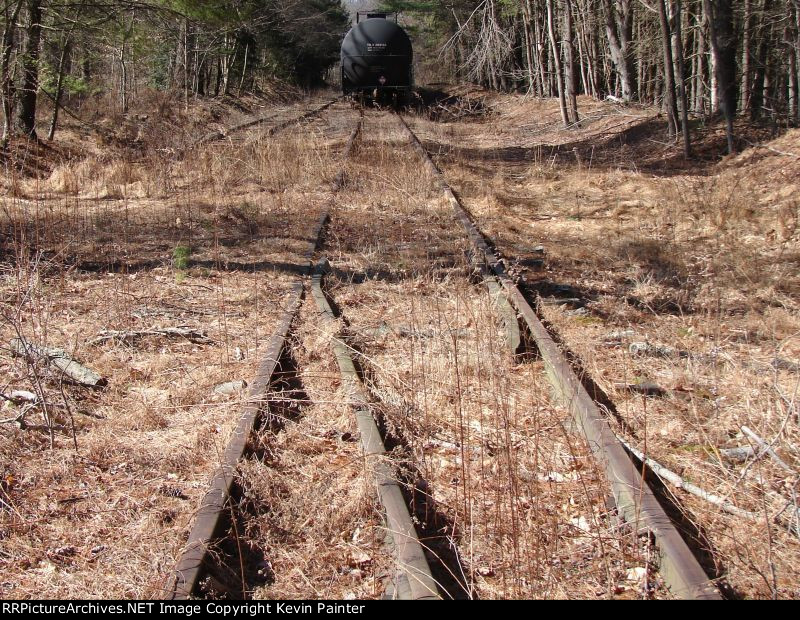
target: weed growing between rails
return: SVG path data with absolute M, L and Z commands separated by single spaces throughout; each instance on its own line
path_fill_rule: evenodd
M 381 597 L 394 569 L 390 553 L 386 546 L 386 530 L 372 479 L 368 476 L 358 437 L 358 429 L 346 394 L 339 387 L 339 374 L 330 350 L 329 339 L 333 334 L 320 330 L 315 305 L 309 299 L 301 310 L 292 351 L 291 391 L 273 393 L 270 397 L 270 413 L 279 417 L 276 425 L 264 425 L 253 442 L 257 449 L 257 457 L 242 464 L 239 481 L 242 488 L 242 505 L 248 515 L 242 541 L 263 553 L 263 580 L 254 584 L 253 599 L 299 599 L 311 597 L 326 599 L 372 599 Z

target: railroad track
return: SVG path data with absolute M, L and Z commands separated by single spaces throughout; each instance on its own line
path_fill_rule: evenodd
M 251 435 L 262 415 L 269 391 L 280 374 L 280 362 L 287 343 L 293 322 L 300 308 L 304 295 L 304 277 L 311 275 L 313 258 L 330 215 L 330 203 L 313 228 L 313 233 L 304 254 L 304 274 L 297 278 L 288 291 L 287 300 L 251 385 L 237 425 L 225 450 L 221 464 L 214 473 L 208 490 L 201 503 L 186 545 L 165 589 L 166 598 L 176 600 L 185 599 L 197 594 L 202 579 L 208 577 L 214 580 L 214 575 L 208 572 L 214 568 L 210 555 L 214 546 L 219 540 L 231 507 L 230 503 L 238 466 L 246 452 Z M 344 161 L 352 154 L 362 127 L 360 118 L 348 139 L 343 154 Z M 331 199 L 344 183 L 345 172 L 343 167 L 334 180 Z M 215 579 L 217 589 L 225 591 L 231 588 L 221 579 Z
M 226 138 L 231 134 L 276 120 L 279 121 L 267 129 L 266 134 L 269 137 L 274 135 L 290 127 L 298 124 L 317 116 L 328 109 L 342 98 L 336 97 L 299 115 L 295 115 L 283 120 L 278 120 L 276 114 L 270 114 L 248 120 L 230 127 L 224 131 L 213 131 L 206 134 L 191 144 L 189 149 L 205 144 Z
M 179 599 L 200 595 L 201 581 L 211 582 L 211 590 L 235 596 L 247 596 L 246 587 L 237 592 L 236 581 L 220 575 L 213 557 L 233 508 L 231 500 L 240 462 L 257 423 L 266 415 L 265 407 L 281 376 L 281 361 L 308 288 L 315 307 L 315 321 L 327 336 L 340 373 L 338 381 L 358 425 L 365 473 L 376 489 L 385 518 L 386 554 L 391 555 L 394 568 L 384 581 L 389 598 L 433 600 L 473 594 L 466 575 L 455 575 L 455 571 L 433 548 L 433 538 L 421 532 L 419 512 L 409 501 L 419 495 L 432 496 L 425 484 L 402 475 L 404 470 L 384 443 L 386 421 L 374 409 L 384 397 L 374 384 L 365 385 L 365 368 L 371 361 L 352 344 L 345 315 L 350 308 L 338 299 L 333 303 L 324 281 L 333 268 L 324 258 L 313 268 L 337 194 L 345 185 L 344 167 L 335 178 L 331 203 L 316 226 L 305 256 L 307 263 L 304 274 L 292 285 L 287 301 L 241 413 L 240 420 L 198 512 L 188 542 L 167 588 L 167 598 Z M 574 427 L 583 436 L 608 479 L 618 511 L 634 532 L 652 534 L 658 550 L 658 570 L 673 597 L 682 598 L 719 599 L 719 594 L 646 482 L 639 467 L 616 438 L 600 410 L 522 292 L 507 272 L 502 259 L 483 235 L 413 131 L 400 115 L 396 122 L 421 159 L 455 214 L 480 260 L 479 272 L 488 286 L 511 350 L 518 351 L 522 338 L 518 317 L 542 359 L 554 391 L 575 419 Z M 343 156 L 348 159 L 362 130 L 363 116 L 349 137 Z M 455 586 L 446 586 L 442 574 L 454 577 Z
M 238 423 L 224 452 L 222 463 L 213 475 L 209 488 L 200 505 L 188 541 L 165 590 L 167 599 L 180 600 L 199 595 L 202 581 L 208 590 L 229 596 L 247 597 L 246 587 L 238 589 L 239 583 L 225 564 L 216 561 L 215 556 L 231 520 L 238 468 L 247 451 L 251 437 L 260 421 L 269 416 L 265 406 L 283 378 L 282 361 L 294 323 L 304 298 L 306 280 L 311 276 L 311 292 L 323 321 L 336 323 L 336 317 L 322 289 L 323 268 L 312 269 L 312 259 L 321 242 L 330 214 L 330 203 L 315 226 L 305 254 L 306 272 L 291 286 L 285 306 L 252 383 Z M 339 340 L 333 340 L 332 345 L 344 382 L 354 392 L 352 404 L 360 433 L 365 467 L 375 482 L 386 519 L 387 543 L 398 570 L 388 579 L 387 588 L 392 590 L 391 598 L 418 600 L 439 598 L 437 586 L 416 533 L 413 521 L 392 467 L 386 461 L 386 447 L 367 403 L 368 399 L 346 347 Z M 351 156 L 360 134 L 363 122 L 360 118 L 347 141 L 343 155 L 345 161 Z M 344 166 L 336 176 L 333 183 L 331 202 L 346 181 Z
M 611 483 L 616 506 L 625 520 L 637 531 L 649 531 L 654 535 L 660 557 L 659 570 L 675 597 L 693 599 L 720 599 L 719 593 L 676 528 L 644 478 L 642 468 L 636 465 L 624 447 L 614 434 L 596 402 L 589 394 L 564 354 L 557 345 L 534 309 L 509 275 L 497 250 L 491 246 L 416 135 L 399 114 L 398 121 L 427 168 L 437 180 L 441 190 L 487 268 L 502 286 L 508 299 L 524 322 L 544 362 L 547 374 L 558 397 L 574 416 L 575 426 L 587 441 L 596 457 L 605 469 L 607 478 Z

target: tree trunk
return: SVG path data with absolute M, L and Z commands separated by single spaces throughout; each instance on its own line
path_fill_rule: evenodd
M 178 35 L 176 38 L 175 45 L 174 60 L 172 64 L 172 68 L 173 70 L 170 79 L 170 87 L 178 88 L 181 84 L 181 69 L 183 65 L 183 55 L 184 35 L 185 21 L 182 20 L 179 28 Z
M 741 77 L 740 104 L 742 112 L 749 111 L 750 107 L 751 67 L 751 61 L 752 54 L 751 50 L 752 40 L 752 0 L 744 0 L 742 35 L 742 56 Z
M 243 65 L 242 74 L 237 92 L 237 97 L 240 96 L 244 85 L 248 65 L 249 43 L 247 43 L 245 48 L 244 61 Z
M 736 150 L 734 131 L 734 124 L 736 109 L 736 42 L 734 27 L 732 0 L 704 0 L 704 4 L 709 21 L 710 35 L 718 101 L 726 121 L 726 130 L 728 145 L 728 152 L 732 155 Z
M 562 119 L 565 127 L 569 127 L 570 123 L 564 91 L 563 78 L 563 73 L 559 47 L 556 39 L 553 12 L 553 0 L 546 0 L 547 8 L 547 17 L 549 38 L 550 40 L 555 71 L 555 76 Z
M 767 50 L 769 49 L 772 32 L 768 24 L 767 13 L 770 8 L 770 0 L 764 0 L 763 10 L 756 34 L 758 45 L 755 56 L 752 60 L 752 82 L 749 86 L 748 100 L 749 104 L 746 109 L 750 112 L 750 119 L 756 121 L 761 115 L 761 110 L 764 106 L 764 86 L 767 75 Z
M 794 0 L 791 13 L 791 23 L 788 34 L 789 56 L 789 118 L 795 123 L 800 122 L 800 75 L 798 75 L 800 68 L 800 0 Z
M 757 33 L 759 42 L 754 63 L 755 64 L 749 96 L 749 109 L 751 120 L 756 120 L 760 117 L 764 102 L 765 83 L 767 71 L 768 51 L 772 43 L 772 26 L 768 15 L 772 8 L 772 0 L 764 0 L 762 11 L 762 16 Z
M 3 119 L 2 145 L 4 149 L 13 131 L 12 116 L 13 112 L 14 88 L 11 61 L 15 45 L 16 22 L 24 0 L 17 0 L 15 5 L 8 4 L 4 5 L 4 20 L 5 24 L 2 39 L 2 50 L 0 65 L 0 98 L 2 99 Z
M 223 96 L 227 96 L 229 93 L 229 83 L 231 70 L 235 62 L 238 49 L 238 41 L 234 41 L 234 49 L 232 54 L 225 54 L 223 57 L 225 61 L 223 72 L 223 85 L 222 92 Z
M 682 0 L 673 0 L 672 5 L 672 19 L 674 24 L 673 35 L 673 53 L 677 71 L 676 79 L 678 90 L 678 96 L 680 103 L 680 113 L 681 129 L 683 140 L 684 156 L 688 159 L 691 155 L 691 145 L 689 129 L 688 112 L 688 100 L 686 88 L 685 64 L 683 48 L 682 25 Z
M 696 48 L 695 55 L 697 66 L 694 77 L 694 111 L 705 116 L 706 82 L 707 77 L 706 70 L 706 30 L 704 21 L 702 17 L 702 9 L 700 9 L 700 15 L 696 15 L 696 23 L 695 27 L 696 37 Z
M 37 138 L 35 126 L 39 83 L 39 63 L 42 26 L 41 24 L 42 12 L 40 0 L 27 0 L 28 20 L 26 48 L 22 58 L 22 70 L 23 76 L 22 89 L 19 96 L 19 111 L 18 118 L 19 128 L 22 133 L 33 139 Z
M 595 31 L 590 31 L 588 35 L 588 41 L 587 46 L 589 58 L 591 62 L 590 73 L 593 86 L 593 96 L 600 99 L 601 93 L 603 75 L 601 71 L 601 60 L 605 55 L 600 52 L 599 37 Z M 588 7 L 585 14 L 588 14 Z
M 538 9 L 538 2 L 536 6 L 537 11 L 534 17 L 534 32 L 537 50 L 537 64 L 539 72 L 539 80 L 541 87 L 540 96 L 546 97 L 551 96 L 550 85 L 546 75 L 547 59 L 545 39 L 545 35 L 542 30 Z
M 128 112 L 127 83 L 127 78 L 126 49 L 126 42 L 123 40 L 121 44 L 119 55 L 120 73 L 120 100 L 122 113 L 124 114 Z
M 577 104 L 577 77 L 574 46 L 573 44 L 574 34 L 572 10 L 572 0 L 565 0 L 564 5 L 564 45 L 566 49 L 565 81 L 566 87 L 566 93 L 571 124 L 578 125 L 579 119 Z
M 57 71 L 57 79 L 55 92 L 53 96 L 53 110 L 48 135 L 48 140 L 53 141 L 56 130 L 58 121 L 61 99 L 63 92 L 63 86 L 66 63 L 68 57 L 70 53 L 71 43 L 71 32 L 67 34 L 63 42 Z
M 676 137 L 679 127 L 679 118 L 675 92 L 675 79 L 672 49 L 671 34 L 665 0 L 657 0 L 657 6 L 659 13 L 662 34 L 664 75 L 664 107 L 666 111 L 668 119 L 670 137 Z
M 189 41 L 189 26 L 188 19 L 184 19 L 184 26 L 182 30 L 183 38 L 183 71 L 184 93 L 184 106 L 186 111 L 188 112 L 189 104 L 189 91 L 190 87 L 189 80 L 189 69 L 188 65 L 189 61 L 189 53 L 188 49 Z
M 524 40 L 524 46 L 526 66 L 526 75 L 528 83 L 528 93 L 533 93 L 535 90 L 534 56 L 533 51 L 534 39 L 531 24 L 531 11 L 530 0 L 523 0 L 522 5 L 522 17 Z
M 636 96 L 636 74 L 634 64 L 635 58 L 632 47 L 633 11 L 630 0 L 613 0 L 603 0 L 606 26 L 606 32 L 611 54 L 611 58 L 621 82 L 622 92 L 622 98 L 626 101 L 632 101 Z
M 578 64 L 580 71 L 581 82 L 585 93 L 593 95 L 593 87 L 590 74 L 591 66 L 591 61 L 589 60 L 586 48 L 586 40 L 581 31 L 576 38 L 578 49 Z
M 647 61 L 644 55 L 640 54 L 637 59 L 636 67 L 637 73 L 637 83 L 639 86 L 639 100 L 646 100 L 649 93 L 648 86 L 646 79 L 649 72 Z M 637 24 L 637 39 L 641 40 L 642 30 L 641 20 Z
M 800 0 L 793 0 L 794 16 L 794 33 L 795 37 L 794 48 L 794 80 L 796 85 L 800 79 Z M 798 92 L 795 102 L 796 106 L 794 113 L 796 123 L 800 123 L 800 92 Z

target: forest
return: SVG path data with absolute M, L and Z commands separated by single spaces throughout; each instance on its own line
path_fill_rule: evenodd
M 800 2 L 793 0 L 502 0 L 458 1 L 440 2 L 386 1 L 385 8 L 415 16 L 434 57 L 447 59 L 436 79 L 451 81 L 453 76 L 497 90 L 526 92 L 539 97 L 558 97 L 564 124 L 568 126 L 580 121 L 576 98 L 579 94 L 662 106 L 672 136 L 680 136 L 687 156 L 691 151 L 691 118 L 722 114 L 728 123 L 729 151 L 737 150 L 733 126 L 736 117 L 795 125 L 800 119 L 798 68 L 800 64 Z
M 735 151 L 734 121 L 737 116 L 792 125 L 800 120 L 800 0 L 779 0 L 449 0 L 444 2 L 392 0 L 378 4 L 380 8 L 401 13 L 410 23 L 421 52 L 422 76 L 445 82 L 469 81 L 495 90 L 524 92 L 541 97 L 558 97 L 565 126 L 580 122 L 577 95 L 662 105 L 671 135 L 681 137 L 687 156 L 691 151 L 691 118 L 722 114 L 729 125 L 729 151 Z M 34 137 L 37 99 L 43 97 L 54 103 L 47 136 L 55 133 L 61 99 L 114 91 L 123 113 L 140 88 L 179 90 L 186 96 L 212 97 L 256 89 L 264 78 L 289 80 L 306 87 L 320 84 L 338 58 L 338 45 L 350 22 L 344 6 L 334 0 L 195 0 L 147 0 L 58 2 L 45 0 L 4 0 L 0 17 L 3 44 L 0 72 L 4 142 L 15 130 Z
M 285 80 L 309 87 L 320 84 L 328 68 L 338 59 L 340 39 L 348 24 L 347 15 L 337 0 L 126 0 L 93 1 L 3 0 L 0 16 L 2 35 L 2 64 L 0 71 L 3 117 L 3 142 L 15 132 L 33 137 L 38 136 L 35 120 L 38 99 L 45 98 L 51 103 L 52 114 L 46 134 L 51 140 L 57 126 L 60 103 L 93 95 L 113 93 L 117 108 L 125 113 L 139 91 L 147 88 L 182 92 L 185 98 L 233 95 L 258 89 L 265 80 Z

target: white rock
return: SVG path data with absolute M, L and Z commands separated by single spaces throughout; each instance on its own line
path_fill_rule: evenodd
M 233 381 L 224 383 L 216 386 L 213 390 L 215 394 L 232 394 L 237 392 L 242 391 L 247 387 L 247 382 L 244 380 L 237 381 Z
M 631 582 L 642 583 L 646 579 L 647 575 L 647 569 L 644 567 L 634 567 L 626 571 L 626 580 Z
M 565 482 L 570 479 L 558 472 L 552 471 L 544 475 L 538 476 L 538 482 L 551 482 L 560 483 Z
M 9 397 L 13 400 L 22 400 L 34 403 L 39 399 L 35 394 L 26 390 L 14 390 Z
M 591 532 L 591 526 L 584 516 L 580 516 L 572 519 L 570 521 L 573 526 L 582 531 L 587 533 Z

